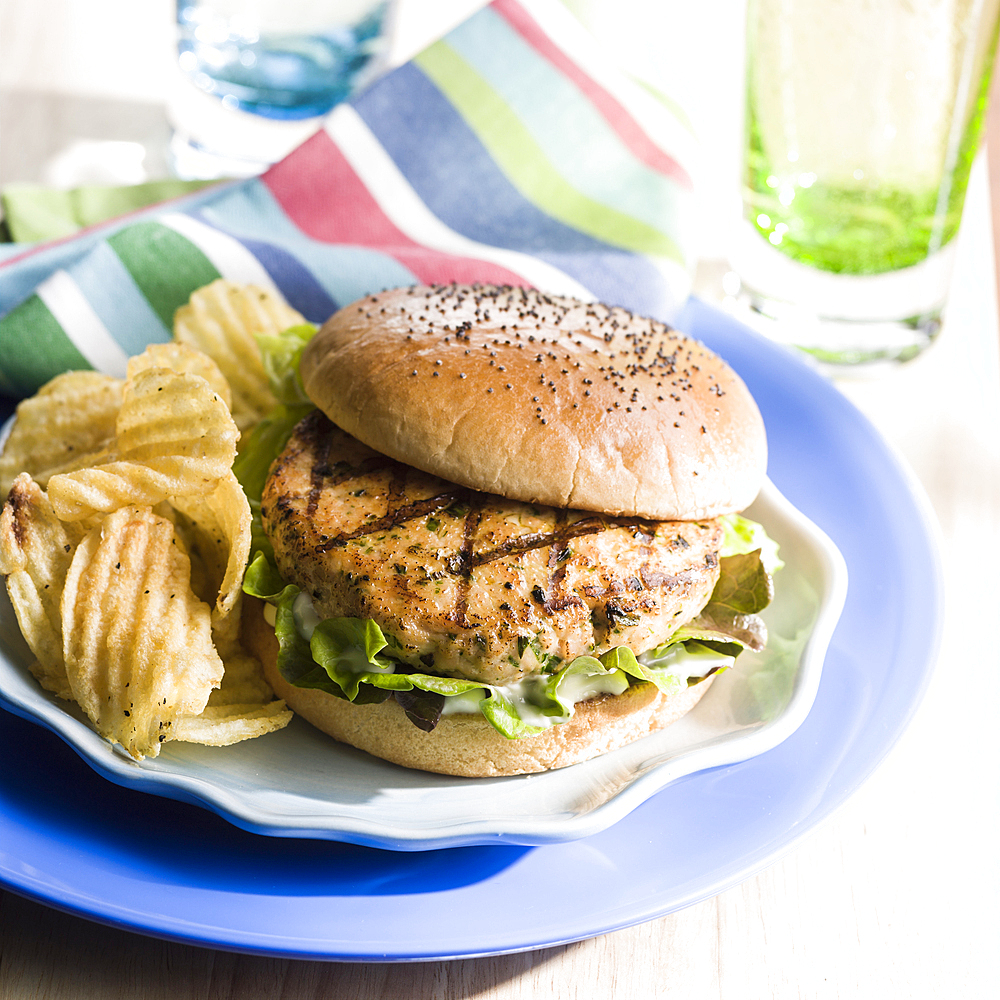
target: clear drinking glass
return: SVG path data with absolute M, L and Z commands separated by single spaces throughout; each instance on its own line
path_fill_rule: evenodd
M 747 30 L 746 144 L 743 177 L 743 221 L 731 254 L 731 265 L 740 278 L 742 298 L 757 312 L 773 319 L 772 332 L 831 366 L 870 365 L 915 357 L 939 331 L 950 278 L 954 246 L 971 165 L 981 137 L 1000 14 L 1000 0 L 749 0 Z
M 357 89 L 382 65 L 391 7 L 389 0 L 177 0 L 178 66 L 188 85 L 176 95 L 169 110 L 174 133 L 171 151 L 175 171 L 183 176 L 239 176 L 253 174 L 280 158 L 311 132 L 309 126 Z

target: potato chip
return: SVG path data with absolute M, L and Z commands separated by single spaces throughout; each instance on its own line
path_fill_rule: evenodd
M 265 704 L 271 701 L 275 695 L 264 677 L 263 667 L 257 658 L 245 650 L 241 643 L 240 634 L 241 621 L 238 613 L 223 618 L 216 612 L 213 616 L 213 641 L 225 665 L 225 673 L 220 687 L 213 691 L 209 699 L 209 707 L 218 707 L 234 704 Z
M 0 516 L 0 574 L 7 576 L 7 589 L 22 633 L 38 662 L 32 671 L 43 687 L 66 699 L 71 697 L 64 661 L 60 604 L 64 580 L 75 549 L 83 533 L 79 525 L 65 525 L 57 519 L 45 494 L 25 472 L 15 479 Z
M 251 510 L 232 469 L 239 429 L 230 412 L 230 401 L 246 427 L 268 412 L 275 404 L 254 335 L 273 336 L 305 320 L 274 294 L 221 281 L 196 293 L 177 317 L 174 343 L 153 345 L 129 361 L 126 381 L 93 372 L 70 373 L 54 379 L 19 407 L 13 432 L 0 461 L 0 487 L 12 493 L 0 516 L 0 562 L 22 631 L 38 661 L 30 668 L 45 688 L 77 701 L 104 737 L 120 744 L 136 759 L 157 755 L 164 741 L 176 739 L 222 746 L 284 727 L 292 715 L 267 684 L 260 661 L 240 644 L 241 584 L 251 542 Z
M 231 407 L 232 395 L 229 384 L 216 364 L 207 354 L 181 343 L 175 342 L 150 344 L 143 353 L 129 358 L 127 365 L 126 376 L 131 381 L 139 372 L 150 368 L 167 368 L 179 373 L 195 374 L 203 377 L 226 404 L 227 408 Z
M 178 717 L 172 724 L 170 739 L 215 746 L 223 746 L 262 735 L 283 728 L 290 721 L 292 714 L 283 701 L 275 701 L 273 692 L 265 679 L 261 662 L 240 645 L 240 621 L 238 613 L 223 617 L 217 611 L 213 613 L 212 639 L 225 665 L 225 672 L 220 686 L 211 692 L 207 707 L 199 715 Z
M 280 699 L 266 704 L 232 705 L 206 708 L 198 717 L 183 716 L 175 720 L 171 728 L 173 740 L 213 746 L 226 746 L 284 728 L 291 720 L 293 714 Z
M 116 423 L 116 437 L 107 461 L 92 467 L 54 476 L 49 481 L 49 497 L 58 516 L 64 520 L 80 520 L 96 513 L 109 513 L 125 505 L 152 506 L 169 497 L 211 493 L 231 469 L 239 433 L 224 402 L 202 377 L 159 368 L 144 369 L 126 383 L 123 402 Z
M 45 664 L 38 660 L 29 665 L 29 670 L 38 682 L 42 688 L 67 701 L 74 701 L 65 671 L 65 666 L 60 657 L 60 662 L 58 666 L 51 663 Z
M 172 497 L 170 503 L 184 518 L 179 525 L 192 558 L 199 558 L 207 571 L 210 587 L 215 591 L 209 599 L 215 603 L 218 612 L 224 616 L 232 611 L 240 596 L 243 575 L 249 555 L 251 540 L 251 509 L 241 486 L 233 473 L 229 471 L 210 494 L 203 496 Z
M 214 359 L 231 386 L 233 395 L 232 414 L 240 430 L 246 430 L 276 406 L 254 334 L 275 335 L 288 328 L 305 322 L 304 318 L 277 295 L 252 285 L 243 286 L 221 279 L 192 293 L 189 303 L 175 312 L 174 339 L 204 352 Z
M 210 608 L 194 596 L 189 584 L 190 564 L 171 523 L 144 507 L 126 506 L 107 517 L 79 543 L 69 568 L 61 603 L 64 654 L 67 676 L 74 698 L 106 739 L 120 743 L 134 759 L 157 755 L 161 744 L 171 737 L 171 724 L 180 715 L 198 715 L 204 710 L 211 692 L 221 682 L 224 666 L 212 642 Z
M 52 475 L 87 464 L 91 456 L 108 447 L 115 434 L 115 421 L 122 402 L 123 380 L 96 372 L 85 371 L 65 373 L 51 380 L 34 396 L 21 402 L 17 408 L 15 422 L 0 458 L 0 502 L 5 498 L 15 477 L 26 471 L 43 489 Z

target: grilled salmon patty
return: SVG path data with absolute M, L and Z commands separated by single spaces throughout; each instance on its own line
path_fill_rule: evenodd
M 657 647 L 705 605 L 719 576 L 718 551 L 722 536 L 721 521 L 652 521 L 521 503 L 458 486 L 385 457 L 338 429 L 318 409 L 303 420 L 272 467 L 262 500 L 263 522 L 282 574 L 309 594 L 320 618 L 344 616 L 374 619 L 395 647 L 394 654 L 419 670 L 500 685 L 587 653 L 599 654 L 621 644 L 639 652 Z

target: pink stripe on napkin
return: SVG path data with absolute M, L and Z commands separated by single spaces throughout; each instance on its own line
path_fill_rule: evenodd
M 572 82 L 592 103 L 633 154 L 646 165 L 676 181 L 687 189 L 693 189 L 692 179 L 684 167 L 655 144 L 621 103 L 581 69 L 537 24 L 522 6 L 512 0 L 494 0 L 490 7 L 503 17 L 522 38 Z
M 322 242 L 365 246 L 391 256 L 413 273 L 421 283 L 482 282 L 519 285 L 526 283 L 522 276 L 490 261 L 451 254 L 421 245 L 399 230 L 385 214 L 377 201 L 352 168 L 328 134 L 321 130 L 285 159 L 270 169 L 262 179 L 291 221 L 306 235 Z

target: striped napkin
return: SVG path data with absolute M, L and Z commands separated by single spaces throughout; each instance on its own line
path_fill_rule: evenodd
M 0 265 L 0 393 L 21 398 L 66 368 L 93 368 L 122 376 L 127 357 L 171 336 L 173 314 L 197 287 L 222 277 L 279 290 L 309 321 L 322 322 L 339 307 L 375 290 L 416 283 L 485 282 L 533 285 L 546 291 L 596 299 L 669 321 L 688 297 L 692 267 L 694 138 L 666 100 L 613 68 L 597 42 L 557 0 L 496 0 L 436 43 L 330 114 L 320 132 L 258 179 L 228 183 L 103 224 L 60 242 L 38 246 Z

